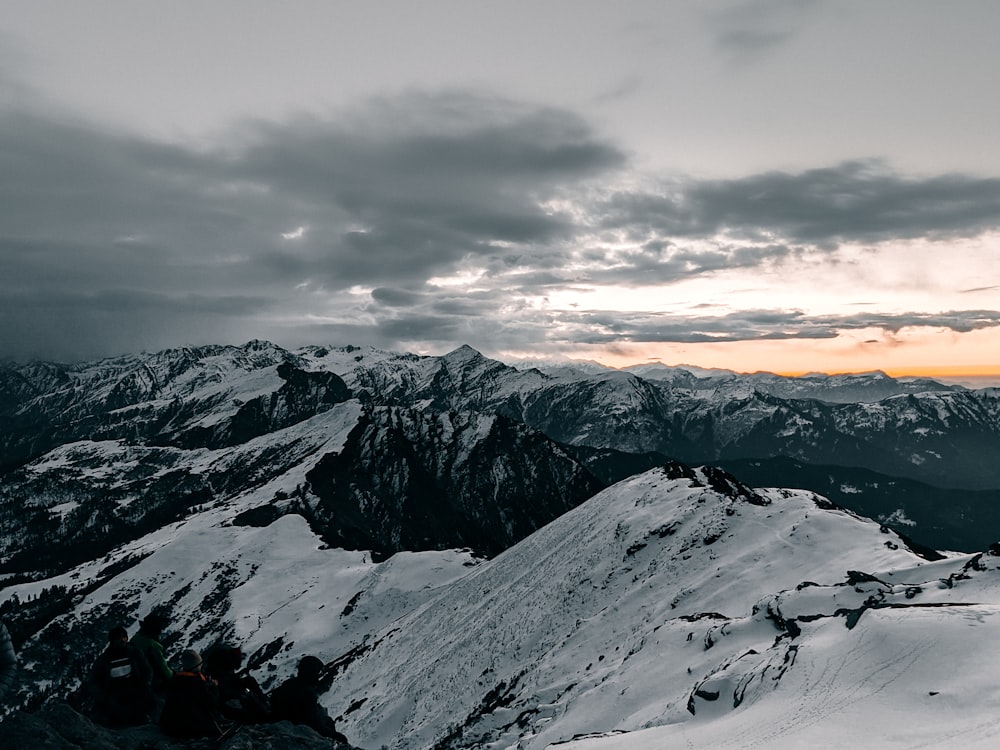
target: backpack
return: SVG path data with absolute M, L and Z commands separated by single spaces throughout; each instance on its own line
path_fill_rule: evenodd
M 128 681 L 132 674 L 133 670 L 131 660 L 128 654 L 119 657 L 110 659 L 107 666 L 107 677 L 112 684 L 123 683 Z

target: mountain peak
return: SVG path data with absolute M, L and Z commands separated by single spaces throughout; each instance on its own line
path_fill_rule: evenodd
M 464 344 L 442 356 L 442 358 L 449 361 L 469 361 L 485 357 L 481 353 L 467 344 Z

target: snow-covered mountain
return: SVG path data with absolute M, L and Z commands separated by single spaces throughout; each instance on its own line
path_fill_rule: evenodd
M 671 464 L 615 484 L 487 562 L 457 551 L 399 553 L 380 563 L 366 553 L 327 548 L 299 515 L 287 515 L 259 527 L 235 523 L 250 497 L 205 508 L 56 578 L 8 586 L 27 607 L 59 590 L 68 606 L 23 652 L 27 676 L 47 680 L 53 696 L 73 689 L 99 632 L 158 608 L 171 616 L 170 653 L 225 637 L 243 644 L 265 685 L 279 681 L 302 653 L 316 653 L 329 663 L 332 683 L 322 699 L 353 743 L 362 747 L 582 749 L 692 747 L 993 747 L 1000 730 L 992 655 L 1000 645 L 1000 558 L 985 554 L 919 556 L 893 533 L 804 491 L 752 490 L 721 470 Z
M 952 668 L 971 668 L 973 683 L 985 676 L 964 643 L 970 623 L 995 613 L 1000 572 L 990 558 L 966 556 L 930 562 L 908 550 L 898 537 L 803 492 L 749 490 L 719 471 L 671 466 L 617 484 L 446 588 L 436 600 L 376 635 L 374 646 L 343 667 L 327 699 L 332 706 L 351 707 L 343 723 L 362 744 L 400 748 L 491 747 L 545 748 L 585 734 L 641 733 L 647 747 L 670 747 L 700 737 L 735 748 L 780 740 L 782 747 L 846 746 L 803 741 L 843 730 L 852 706 L 864 704 L 867 717 L 894 716 L 934 691 L 945 705 L 968 699 L 965 717 L 985 708 L 984 700 L 965 692 Z M 988 623 L 976 635 L 978 645 L 996 644 L 1000 629 Z M 614 747 L 636 747 L 638 741 L 616 738 Z M 937 728 L 939 738 L 950 737 L 957 725 Z
M 351 388 L 381 403 L 403 404 L 442 410 L 470 408 L 502 414 L 535 428 L 562 443 L 638 453 L 655 452 L 691 463 L 786 456 L 810 463 L 855 466 L 944 487 L 983 489 L 1000 487 L 1000 468 L 993 459 L 1000 447 L 1000 388 L 971 391 L 926 381 L 899 381 L 882 374 L 788 378 L 767 374 L 700 377 L 684 368 L 673 368 L 671 377 L 640 377 L 628 371 L 560 371 L 549 375 L 537 369 L 514 369 L 464 346 L 442 357 L 398 355 L 362 349 L 324 347 L 302 353 L 312 368 L 329 368 L 341 375 Z
M 27 572 L 19 561 L 52 558 L 51 538 L 70 540 L 77 561 L 180 517 L 192 506 L 219 500 L 245 488 L 275 483 L 264 515 L 299 508 L 332 544 L 382 551 L 469 546 L 492 555 L 601 488 L 580 463 L 609 483 L 671 457 L 695 464 L 790 458 L 804 464 L 859 468 L 887 475 L 881 491 L 865 498 L 864 509 L 927 544 L 967 544 L 960 517 L 921 517 L 912 529 L 892 520 L 908 510 L 905 493 L 885 494 L 893 477 L 972 491 L 966 526 L 988 536 L 1000 533 L 985 513 L 1000 485 L 1000 390 L 950 390 L 929 381 L 916 386 L 880 374 L 795 379 L 647 365 L 630 372 L 604 369 L 547 374 L 537 369 L 515 369 L 464 346 L 440 358 L 381 351 L 368 347 L 306 347 L 293 353 L 259 340 L 244 345 L 188 348 L 73 365 L 38 363 L 0 369 L 0 548 L 18 556 L 11 571 Z M 507 498 L 500 513 L 489 510 L 497 496 Z M 803 485 L 827 493 L 831 481 Z M 18 551 L 5 541 L 18 531 Z M 835 404 L 852 392 L 858 400 Z
M 973 391 L 926 381 L 899 381 L 880 373 L 789 378 L 769 374 L 697 373 L 689 368 L 646 365 L 632 371 L 565 371 L 550 376 L 537 369 L 517 369 L 486 358 L 466 345 L 440 358 L 385 352 L 366 347 L 308 347 L 293 353 L 256 340 L 243 347 L 203 347 L 127 357 L 74 366 L 45 364 L 0 368 L 0 466 L 16 466 L 58 445 L 82 439 L 126 439 L 182 447 L 231 445 L 300 420 L 345 399 L 348 390 L 367 403 L 440 411 L 473 411 L 506 416 L 540 430 L 558 442 L 639 453 L 653 451 L 692 462 L 784 455 L 808 462 L 856 466 L 944 486 L 975 489 L 1000 487 L 1000 470 L 992 459 L 1000 445 L 1000 389 Z
M 834 403 L 857 403 L 878 401 L 893 396 L 909 393 L 941 392 L 966 390 L 964 387 L 948 385 L 926 378 L 895 379 L 879 371 L 834 375 L 815 373 L 794 377 L 765 372 L 744 374 L 717 368 L 709 369 L 688 365 L 670 366 L 657 362 L 627 366 L 620 370 L 645 379 L 668 383 L 674 387 L 700 391 L 711 391 L 738 383 L 749 384 L 762 393 L 786 399 L 813 399 Z M 591 361 L 567 360 L 518 360 L 510 363 L 519 370 L 536 369 L 550 376 L 569 378 L 612 372 L 617 370 Z
M 302 653 L 318 653 L 331 664 L 332 687 L 324 699 L 358 745 L 395 748 L 606 747 L 817 745 L 824 732 L 857 743 L 885 717 L 944 706 L 955 721 L 917 723 L 893 736 L 890 748 L 983 743 L 993 725 L 981 717 L 990 693 L 982 664 L 960 648 L 961 635 L 994 648 L 995 557 L 978 553 L 1000 537 L 995 491 L 1000 487 L 1000 389 L 972 391 L 870 375 L 794 379 L 649 366 L 628 371 L 507 366 L 464 346 L 438 358 L 359 347 L 310 346 L 293 352 L 256 340 L 241 347 L 188 348 L 73 365 L 45 363 L 0 367 L 0 609 L 23 652 L 21 702 L 74 697 L 109 626 L 134 623 L 154 608 L 171 617 L 170 653 L 224 639 L 240 642 L 265 685 L 284 677 Z M 720 461 L 775 488 L 786 475 L 805 490 L 753 490 L 711 465 Z M 977 692 L 970 698 L 944 665 L 949 659 L 970 671 Z M 821 489 L 877 518 L 867 522 L 813 495 Z M 938 555 L 892 531 L 931 545 L 944 538 L 969 553 Z

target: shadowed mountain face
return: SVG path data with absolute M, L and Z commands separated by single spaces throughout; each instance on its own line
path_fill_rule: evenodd
M 605 486 L 576 460 L 543 435 L 509 419 L 468 413 L 430 413 L 400 408 L 378 408 L 366 414 L 352 431 L 340 453 L 326 455 L 306 476 L 316 500 L 311 517 L 329 544 L 352 549 L 368 549 L 382 555 L 405 550 L 468 547 L 488 556 L 495 555 L 589 497 Z

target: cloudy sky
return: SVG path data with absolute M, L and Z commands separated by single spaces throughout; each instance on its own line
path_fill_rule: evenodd
M 578 0 L 377 2 L 219 0 L 196 2 L 0 0 L 0 357 L 76 360 L 181 345 L 268 339 L 285 346 L 352 343 L 438 354 L 465 343 L 497 358 L 570 356 L 618 365 L 655 360 L 748 371 L 1000 372 L 1000 98 L 996 94 L 1000 5 L 992 0 L 719 0 L 692 2 Z

